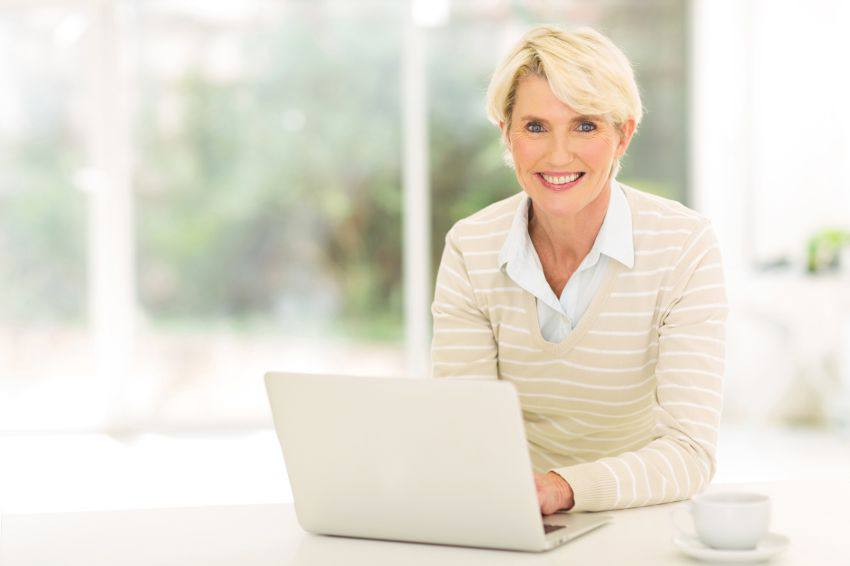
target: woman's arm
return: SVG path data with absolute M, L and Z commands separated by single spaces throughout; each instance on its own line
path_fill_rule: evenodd
M 498 379 L 497 362 L 497 346 L 489 320 L 477 303 L 463 257 L 454 239 L 453 231 L 449 231 L 447 237 L 438 273 L 432 310 L 434 320 L 432 350 L 433 377 Z M 539 505 L 543 514 L 550 514 L 560 509 L 572 507 L 572 492 L 568 483 L 555 473 L 534 475 Z
M 658 328 L 659 354 L 655 372 L 657 383 L 656 397 L 657 401 L 655 438 L 643 448 L 590 462 L 552 470 L 567 480 L 574 492 L 574 511 L 598 511 L 643 506 L 687 499 L 706 488 L 716 472 L 716 446 L 722 407 L 722 386 L 725 350 L 725 323 L 728 310 L 720 254 L 714 232 L 709 222 L 705 221 L 687 243 L 673 270 L 673 298 Z
M 498 379 L 497 366 L 497 348 L 490 321 L 478 305 L 463 257 L 456 243 L 453 228 L 447 235 L 436 282 L 434 300 L 432 304 L 433 326 L 433 335 L 431 351 L 432 376 L 436 378 L 453 377 L 487 379 Z

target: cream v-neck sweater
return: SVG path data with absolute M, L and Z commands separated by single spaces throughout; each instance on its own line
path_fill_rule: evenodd
M 631 208 L 635 254 L 633 269 L 612 261 L 604 280 L 576 328 L 560 343 L 549 343 L 541 335 L 533 296 L 515 284 L 498 266 L 498 256 L 522 193 L 497 202 L 455 224 L 447 234 L 432 306 L 433 320 L 432 365 L 435 378 L 503 379 L 514 383 L 521 403 L 532 466 L 536 472 L 554 471 L 570 482 L 576 503 L 571 511 L 601 511 L 685 500 L 706 488 L 716 473 L 717 431 L 721 416 L 727 306 L 720 252 L 710 221 L 675 201 L 658 197 L 621 184 Z
M 630 268 L 634 266 L 634 256 L 631 213 L 626 197 L 618 183 L 614 179 L 610 184 L 610 198 L 603 222 L 590 250 L 566 283 L 559 297 L 553 291 L 546 279 L 540 259 L 528 233 L 530 200 L 524 195 L 521 199 L 498 258 L 498 264 L 515 283 L 533 295 L 536 299 L 537 317 L 542 336 L 549 342 L 562 342 L 580 320 L 605 277 L 609 261 L 618 261 Z

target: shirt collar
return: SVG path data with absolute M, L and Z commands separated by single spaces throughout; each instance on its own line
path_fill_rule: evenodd
M 616 181 L 611 180 L 611 195 L 603 223 L 588 256 L 604 254 L 618 261 L 631 270 L 634 265 L 634 248 L 631 209 L 621 187 Z M 499 254 L 499 267 L 503 268 L 505 264 L 518 258 L 530 243 L 528 232 L 528 211 L 531 199 L 524 193 L 517 209 L 507 236 Z

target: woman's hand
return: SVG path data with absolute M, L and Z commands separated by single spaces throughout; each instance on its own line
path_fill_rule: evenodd
M 540 508 L 543 515 L 550 515 L 562 509 L 571 509 L 574 505 L 573 490 L 567 481 L 556 473 L 551 471 L 545 474 L 534 473 L 534 476 Z

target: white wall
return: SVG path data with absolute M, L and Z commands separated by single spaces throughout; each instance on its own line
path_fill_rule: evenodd
M 728 269 L 737 270 L 745 265 L 749 252 L 743 247 L 746 219 L 746 198 L 749 192 L 751 153 L 750 128 L 745 127 L 749 114 L 749 58 L 741 55 L 749 53 L 750 30 L 749 13 L 744 3 L 733 0 L 695 0 L 693 4 L 691 77 L 692 89 L 692 116 L 692 166 L 693 207 L 712 218 Z
M 850 142 L 848 111 L 850 88 L 847 57 L 850 52 L 848 32 L 847 2 L 832 0 L 770 2 L 762 1 L 755 3 L 758 16 L 754 20 L 753 115 L 755 227 L 756 254 L 761 257 L 802 251 L 804 239 L 826 224 L 850 226 L 850 169 L 848 165 Z
M 839 0 L 695 0 L 693 16 L 693 110 L 694 114 L 693 169 L 694 205 L 713 219 L 730 268 L 748 266 L 754 261 L 789 255 L 802 262 L 805 240 L 812 232 L 827 225 L 850 227 L 850 117 L 847 107 L 850 96 L 847 56 L 850 52 L 850 3 Z
M 724 385 L 724 417 L 760 422 L 811 419 L 847 411 L 830 400 L 850 397 L 850 353 L 840 351 L 842 342 L 850 345 L 850 307 L 842 298 L 850 295 L 850 279 L 805 276 L 805 242 L 816 230 L 829 226 L 850 227 L 850 83 L 846 58 L 850 50 L 850 2 L 839 0 L 694 0 L 692 49 L 692 167 L 693 206 L 713 219 L 725 261 L 730 308 L 727 332 L 727 370 Z M 788 256 L 795 262 L 794 269 L 784 272 L 756 271 L 757 262 Z

